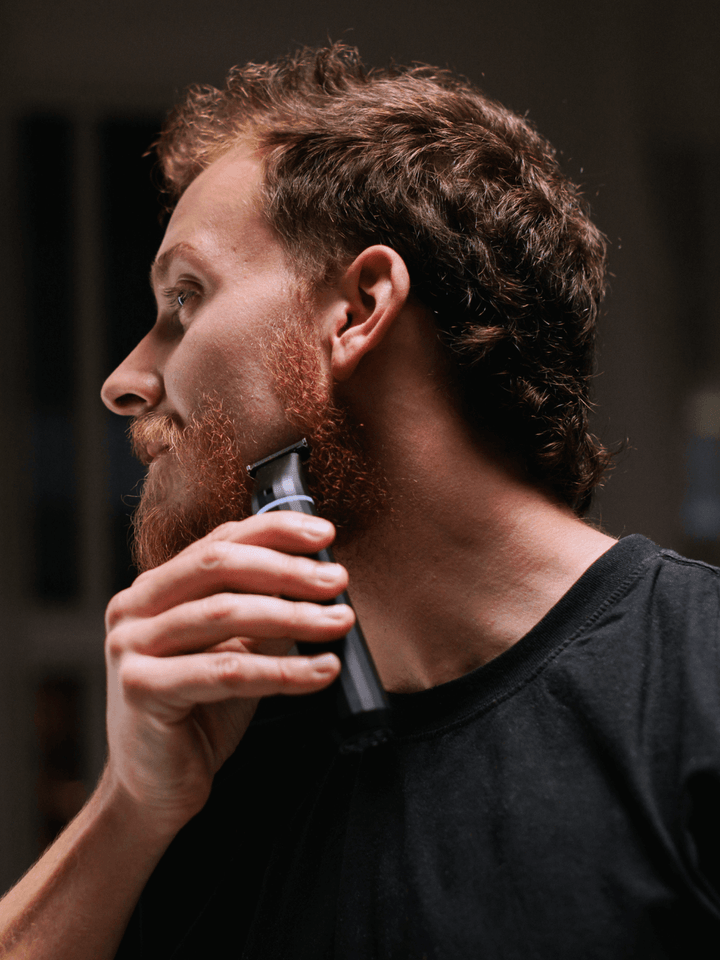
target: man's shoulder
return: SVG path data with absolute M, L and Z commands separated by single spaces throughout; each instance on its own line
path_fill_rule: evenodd
M 649 612 L 654 607 L 661 607 L 667 615 L 686 617 L 690 615 L 717 615 L 720 610 L 720 569 L 703 561 L 685 557 L 673 550 L 660 547 L 642 535 L 631 535 L 618 542 L 607 555 L 611 562 L 608 566 L 609 579 L 617 582 L 617 598 L 620 604 L 646 606 Z
M 657 613 L 674 620 L 711 626 L 720 620 L 720 569 L 703 561 L 685 557 L 673 550 L 658 548 L 655 560 L 650 564 L 644 574 L 647 592 Z
M 649 705 L 654 699 L 659 714 L 671 713 L 676 717 L 695 712 L 699 704 L 720 719 L 720 569 L 704 562 L 685 557 L 672 550 L 662 548 L 643 537 L 635 535 L 621 540 L 608 554 L 609 586 L 593 617 L 588 619 L 574 646 L 572 657 L 588 671 L 587 682 L 608 695 L 603 678 L 630 703 Z M 614 566 L 610 554 L 619 554 Z
M 704 561 L 684 556 L 671 549 L 658 548 L 659 558 L 663 566 L 679 580 L 686 580 L 690 582 L 698 582 L 717 583 L 720 579 L 720 568 Z
M 684 698 L 691 688 L 704 688 L 711 677 L 720 692 L 720 569 L 660 547 L 641 535 L 631 535 L 619 541 L 589 569 L 547 619 L 559 641 L 554 648 L 556 669 L 572 674 L 573 686 L 587 686 L 607 697 L 614 691 L 624 690 L 629 703 L 643 698 L 643 691 L 663 689 L 663 697 Z

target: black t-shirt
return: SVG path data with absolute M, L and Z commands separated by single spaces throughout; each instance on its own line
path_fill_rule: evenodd
M 395 737 L 359 755 L 338 753 L 315 697 L 265 699 L 243 742 L 218 775 L 207 806 L 177 837 L 146 887 L 118 956 L 125 958 L 246 958 L 250 960 L 321 960 L 515 958 L 565 960 L 717 956 L 720 930 L 720 571 L 659 549 L 639 535 L 624 539 L 596 562 L 534 629 L 499 658 L 461 678 L 417 694 L 392 695 Z

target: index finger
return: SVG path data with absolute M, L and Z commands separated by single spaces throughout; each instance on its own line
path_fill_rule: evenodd
M 181 603 L 219 592 L 236 591 L 270 595 L 279 594 L 319 601 L 329 600 L 346 587 L 347 577 L 338 565 L 321 563 L 313 559 L 306 559 L 301 555 L 315 552 L 331 541 L 334 535 L 333 524 L 312 516 L 284 511 L 285 516 L 249 518 L 245 521 L 227 523 L 189 546 L 165 563 L 140 575 L 130 587 L 113 598 L 107 609 L 106 622 L 109 629 L 125 618 L 154 616 Z
M 239 521 L 229 521 L 217 527 L 203 539 L 208 540 L 227 540 L 231 542 L 267 547 L 289 553 L 313 553 L 330 545 L 335 537 L 335 527 L 328 521 L 319 517 L 290 510 L 274 510 Z

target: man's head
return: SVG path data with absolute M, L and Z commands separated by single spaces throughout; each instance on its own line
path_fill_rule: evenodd
M 551 147 L 527 124 L 462 81 L 426 67 L 365 73 L 353 51 L 337 46 L 279 62 L 233 70 L 225 90 L 195 89 L 172 116 L 156 145 L 174 210 L 152 273 L 159 318 L 151 331 L 108 381 L 103 394 L 111 410 L 140 417 L 136 438 L 152 463 L 140 513 L 141 537 L 153 530 L 142 566 L 159 562 L 219 522 L 245 514 L 248 498 L 241 467 L 308 433 L 317 436 L 318 481 L 327 472 L 325 515 L 347 526 L 379 504 L 363 459 L 358 423 L 348 429 L 347 411 L 334 403 L 335 385 L 352 376 L 358 361 L 381 341 L 395 317 L 413 315 L 435 354 L 441 345 L 444 384 L 479 437 L 505 450 L 528 478 L 581 513 L 610 456 L 588 431 L 588 395 L 595 321 L 603 287 L 604 241 L 587 216 L 575 188 L 559 171 Z
M 113 411 L 134 416 L 131 433 L 136 452 L 150 467 L 135 520 L 137 565 L 142 569 L 156 566 L 224 521 L 248 516 L 250 499 L 245 465 L 306 435 L 314 450 L 310 470 L 323 512 L 346 538 L 380 507 L 377 472 L 364 455 L 358 432 L 349 414 L 332 401 L 332 366 L 325 347 L 334 329 L 344 327 L 344 309 L 335 298 L 324 310 L 306 292 L 288 263 L 286 252 L 263 218 L 259 205 L 260 164 L 253 151 L 243 145 L 227 154 L 199 175 L 184 193 L 171 219 L 150 276 L 159 308 L 155 325 L 105 383 L 102 397 Z
M 438 334 L 446 350 L 465 417 L 483 435 L 492 434 L 522 463 L 528 477 L 582 514 L 610 456 L 588 431 L 589 385 L 592 370 L 594 330 L 604 282 L 605 245 L 572 184 L 559 170 L 552 147 L 528 124 L 459 79 L 427 67 L 365 72 L 355 52 L 338 45 L 318 52 L 306 51 L 280 62 L 232 70 L 225 89 L 195 88 L 171 117 L 156 147 L 173 203 L 204 170 L 240 143 L 253 143 L 262 159 L 261 207 L 265 221 L 284 247 L 289 264 L 311 293 L 332 282 L 365 248 L 380 243 L 398 252 L 408 268 L 413 295 L 434 313 Z

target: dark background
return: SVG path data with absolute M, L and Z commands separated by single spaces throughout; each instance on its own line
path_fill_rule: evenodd
M 146 273 L 161 233 L 145 150 L 167 108 L 190 82 L 220 83 L 232 63 L 271 58 L 303 44 L 319 45 L 331 37 L 358 45 L 368 65 L 417 60 L 452 67 L 534 122 L 560 149 L 566 169 L 580 181 L 611 244 L 612 284 L 601 329 L 596 428 L 607 442 L 627 441 L 627 449 L 596 506 L 595 517 L 614 536 L 636 531 L 690 555 L 718 562 L 720 522 L 720 330 L 715 282 L 720 253 L 718 176 L 718 12 L 714 0 L 680 6 L 636 0 L 579 4 L 569 0 L 485 2 L 313 3 L 269 2 L 109 2 L 26 0 L 0 13 L 0 161 L 2 286 L 0 376 L 5 403 L 2 430 L 0 716 L 0 888 L 10 884 L 79 804 L 101 769 L 104 750 L 103 715 L 102 614 L 108 597 L 131 579 L 126 547 L 127 519 L 139 473 L 126 453 L 122 425 L 104 412 L 97 395 L 104 377 L 153 320 Z

